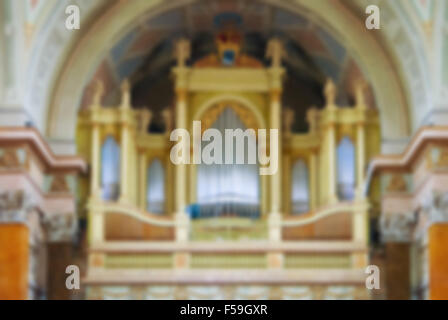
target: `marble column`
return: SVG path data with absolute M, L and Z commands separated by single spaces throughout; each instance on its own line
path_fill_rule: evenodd
M 70 300 L 72 295 L 74 292 L 66 288 L 66 279 L 68 275 L 66 271 L 67 266 L 74 265 L 73 238 L 75 231 L 74 215 L 62 214 L 49 218 L 47 222 L 47 255 L 48 259 L 47 270 L 47 299 L 52 300 Z
M 430 207 L 426 210 L 428 214 L 427 238 L 428 244 L 428 255 L 429 289 L 429 298 L 435 300 L 444 300 L 448 299 L 448 251 L 447 247 L 448 239 L 448 192 L 436 192 L 432 197 Z
M 386 277 L 386 293 L 387 299 L 396 300 L 405 300 L 409 299 L 411 295 L 410 284 L 410 243 L 412 234 L 412 230 L 414 221 L 412 213 L 399 213 L 383 215 L 380 220 L 382 241 L 385 245 L 386 256 L 384 272 L 380 275 Z
M 24 300 L 29 298 L 29 294 L 31 257 L 30 238 L 32 231 L 27 224 L 28 222 L 29 207 L 25 204 L 25 196 L 23 192 L 19 191 L 18 192 L 11 191 L 0 193 L 0 290 L 0 300 Z

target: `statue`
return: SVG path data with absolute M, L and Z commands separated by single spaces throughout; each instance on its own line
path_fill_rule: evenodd
M 162 112 L 162 116 L 164 120 L 165 126 L 165 133 L 166 131 L 169 135 L 171 132 L 174 128 L 173 120 L 173 116 L 172 112 L 170 108 L 165 108 Z
M 138 119 L 138 132 L 141 134 L 145 134 L 148 132 L 148 128 L 151 122 L 152 118 L 152 113 L 151 111 L 147 109 L 143 109 L 140 114 L 139 118 Z
M 104 85 L 102 81 L 103 80 L 96 79 L 94 85 L 93 100 L 92 104 L 93 108 L 96 108 L 101 107 L 101 102 L 104 95 Z
M 317 130 L 317 120 L 318 110 L 316 106 L 312 106 L 307 112 L 307 121 L 309 125 L 310 131 L 310 133 L 315 133 Z
M 122 108 L 126 109 L 130 108 L 131 102 L 131 95 L 130 91 L 131 87 L 129 79 L 124 79 L 121 85 L 121 92 L 122 96 L 121 105 Z
M 337 106 L 335 105 L 337 94 L 337 90 L 336 86 L 334 82 L 331 78 L 328 78 L 325 85 L 324 90 L 324 94 L 326 101 L 326 107 L 327 107 L 331 108 Z
M 284 127 L 283 127 L 285 135 L 290 135 L 292 132 L 292 126 L 295 120 L 295 111 L 290 108 L 285 108 L 283 112 L 283 123 Z
M 355 85 L 355 93 L 356 107 L 361 109 L 365 109 L 367 107 L 365 99 L 365 90 L 367 85 L 363 79 L 361 79 L 357 81 Z
M 182 68 L 186 66 L 186 61 L 190 58 L 191 52 L 191 46 L 189 40 L 185 39 L 179 39 L 175 44 L 175 57 L 177 61 L 177 66 L 181 68 Z
M 286 57 L 286 52 L 284 49 L 283 44 L 280 39 L 275 38 L 271 40 L 270 40 L 267 47 L 266 57 L 271 59 L 271 66 L 275 68 L 277 68 L 281 67 L 281 65 L 282 59 Z

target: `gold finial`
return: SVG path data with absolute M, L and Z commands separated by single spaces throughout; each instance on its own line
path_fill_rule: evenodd
M 129 79 L 125 78 L 127 79 L 124 79 L 121 85 L 121 92 L 122 96 L 121 105 L 122 108 L 129 108 L 131 103 L 130 98 L 131 96 L 130 91 L 131 87 Z
M 175 57 L 177 61 L 177 66 L 180 67 L 185 67 L 186 65 L 186 61 L 190 58 L 191 52 L 191 48 L 190 41 L 186 39 L 179 39 L 175 44 Z
M 267 48 L 266 57 L 271 59 L 271 66 L 276 68 L 281 66 L 282 59 L 286 57 L 286 52 L 284 49 L 283 44 L 281 40 L 277 38 L 274 38 L 269 41 Z
M 362 79 L 361 79 L 357 81 L 355 85 L 355 91 L 356 107 L 359 108 L 364 109 L 367 107 L 365 97 L 365 90 L 367 86 L 366 82 Z
M 324 90 L 324 94 L 326 101 L 326 107 L 327 107 L 331 108 L 336 106 L 335 103 L 336 102 L 337 90 L 336 86 L 334 82 L 331 78 L 328 78 L 326 82 Z
M 317 120 L 318 110 L 316 106 L 311 106 L 311 107 L 307 112 L 307 121 L 309 125 L 310 131 L 310 133 L 313 133 L 317 131 Z
M 283 117 L 284 131 L 287 136 L 291 135 L 292 131 L 292 126 L 295 120 L 295 111 L 290 108 L 285 108 L 283 112 Z
M 138 129 L 141 134 L 146 134 L 149 126 L 151 122 L 152 118 L 152 112 L 146 108 L 142 110 L 140 116 L 138 120 L 138 125 L 139 125 Z
M 104 95 L 104 85 L 102 80 L 97 79 L 96 81 L 95 79 L 93 90 L 93 99 L 92 104 L 93 108 L 96 108 L 101 107 L 101 101 Z
M 165 126 L 165 132 L 169 134 L 170 134 L 173 129 L 173 121 L 172 112 L 170 108 L 168 107 L 162 111 L 162 115 L 164 120 Z

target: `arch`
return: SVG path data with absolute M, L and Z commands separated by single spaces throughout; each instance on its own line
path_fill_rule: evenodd
M 166 197 L 165 192 L 165 177 L 164 168 L 161 161 L 158 159 L 154 159 L 148 168 L 147 173 L 147 181 L 146 204 L 147 211 L 156 214 L 163 214 L 165 210 L 165 201 Z
M 193 116 L 193 121 L 200 121 L 205 115 L 208 110 L 213 107 L 220 103 L 227 102 L 235 102 L 241 105 L 249 110 L 253 114 L 259 128 L 267 128 L 267 122 L 260 110 L 258 106 L 249 99 L 248 99 L 243 96 L 235 94 L 219 94 L 207 100 L 200 105 L 198 109 Z
M 303 159 L 299 159 L 294 162 L 292 173 L 292 187 L 291 191 L 292 213 L 293 215 L 307 213 L 309 210 L 309 174 L 307 165 Z
M 355 184 L 355 148 L 350 138 L 345 136 L 340 142 L 337 148 L 337 179 L 338 195 L 340 200 L 351 200 L 354 198 Z
M 359 12 L 340 2 L 330 1 L 303 1 L 295 0 L 287 3 L 282 1 L 259 0 L 272 5 L 287 8 L 290 12 L 300 13 L 307 12 L 310 18 L 328 26 L 330 30 L 339 35 L 345 45 L 360 62 L 359 64 L 371 82 L 382 117 L 382 131 L 384 139 L 393 139 L 397 140 L 408 137 L 411 132 L 412 113 L 417 109 L 411 100 L 408 108 L 405 94 L 411 91 L 405 89 L 411 80 L 396 72 L 389 54 L 378 40 L 377 33 L 366 33 L 363 25 L 364 21 L 357 16 L 355 12 Z M 89 30 L 81 38 L 74 50 L 67 50 L 68 56 L 64 65 L 58 70 L 58 74 L 52 77 L 54 86 L 47 86 L 52 88 L 53 92 L 49 97 L 49 109 L 43 114 L 47 114 L 49 118 L 45 126 L 48 138 L 74 140 L 76 112 L 86 83 L 106 52 L 110 45 L 114 43 L 134 25 L 139 23 L 143 17 L 153 16 L 177 7 L 196 2 L 192 0 L 171 2 L 162 1 L 135 0 L 126 2 L 117 2 L 90 26 L 85 26 L 82 30 Z M 421 64 L 416 64 L 415 68 L 423 73 Z M 34 74 L 31 81 L 39 82 L 38 76 Z M 404 113 L 407 117 L 407 121 L 396 121 L 403 118 Z M 42 105 L 37 107 L 44 109 Z M 38 58 L 35 63 L 39 63 Z
M 101 176 L 102 196 L 103 200 L 112 201 L 118 200 L 120 189 L 120 148 L 116 141 L 112 136 L 108 136 L 105 140 L 102 146 L 101 153 Z

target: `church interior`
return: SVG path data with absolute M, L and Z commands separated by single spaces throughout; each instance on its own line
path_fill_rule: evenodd
M 271 300 L 439 300 L 448 299 L 448 60 L 448 0 L 175 0 L 0 0 L 0 300 Z M 172 159 L 173 132 L 180 128 L 194 134 L 194 122 L 201 122 L 200 135 L 212 132 L 226 136 L 229 129 L 256 133 L 245 137 L 243 158 L 249 159 L 259 147 L 272 156 L 277 149 L 277 170 L 269 175 L 259 174 L 264 163 L 207 163 L 203 161 L 175 164 Z M 380 9 L 380 29 L 366 28 L 366 8 L 373 3 Z M 79 8 L 80 28 L 67 28 L 68 6 Z M 67 280 L 73 267 L 80 283 L 71 288 Z M 368 286 L 369 269 L 379 273 L 375 287 Z M 262 129 L 279 132 L 276 140 L 270 131 L 263 145 Z M 213 154 L 224 159 L 228 151 L 223 146 Z M 193 138 L 186 152 L 194 160 Z M 203 151 L 207 149 L 207 139 L 198 142 Z

